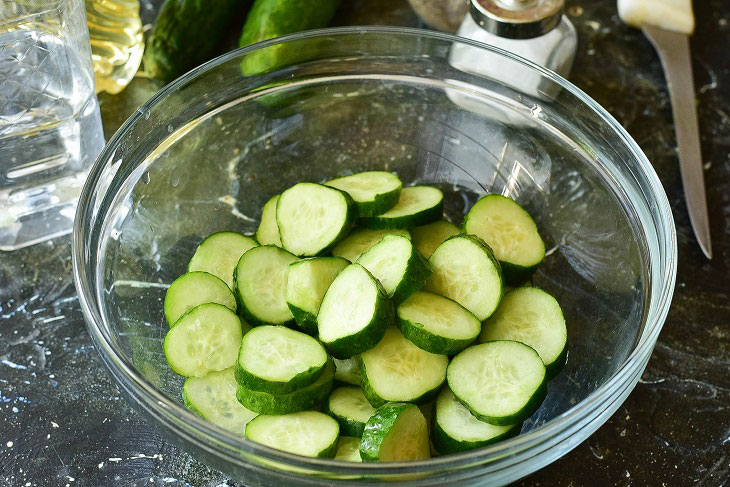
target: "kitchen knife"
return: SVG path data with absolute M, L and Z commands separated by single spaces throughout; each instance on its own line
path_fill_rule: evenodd
M 702 162 L 689 39 L 694 29 L 694 18 L 690 0 L 618 0 L 619 15 L 625 23 L 641 29 L 657 50 L 666 75 L 671 102 L 680 162 L 680 172 L 691 224 L 703 253 L 711 260 L 712 256 L 711 241 Z

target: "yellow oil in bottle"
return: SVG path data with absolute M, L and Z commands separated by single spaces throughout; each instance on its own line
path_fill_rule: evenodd
M 130 81 L 138 69 L 144 49 L 144 41 L 139 13 L 139 0 L 85 0 L 87 19 L 89 29 L 96 84 L 96 92 L 106 91 L 111 94 L 115 94 L 122 90 Z

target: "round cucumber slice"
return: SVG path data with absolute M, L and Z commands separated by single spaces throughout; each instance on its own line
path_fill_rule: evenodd
M 236 394 L 238 401 L 247 408 L 261 414 L 285 414 L 312 409 L 319 409 L 323 404 L 331 392 L 334 378 L 334 365 L 329 361 L 324 371 L 314 383 L 286 394 L 272 394 L 267 392 L 251 390 L 239 384 Z
M 408 340 L 396 328 L 390 327 L 376 347 L 360 355 L 364 394 L 373 406 L 378 407 L 390 401 L 399 402 L 425 403 L 432 399 L 445 380 L 448 358 L 444 355 L 433 354 L 418 347 Z
M 485 322 L 479 338 L 481 342 L 497 340 L 514 340 L 525 344 L 533 348 L 540 356 L 547 369 L 548 376 L 552 376 L 559 371 L 565 361 L 567 354 L 567 330 L 564 317 L 560 306 L 555 298 L 543 290 L 536 287 L 521 287 L 506 293 L 499 307 L 493 316 Z
M 282 244 L 285 249 L 299 256 L 314 256 L 331 248 L 341 239 L 345 237 L 352 225 L 357 211 L 351 197 L 346 193 L 330 187 L 312 183 L 298 183 L 281 194 L 277 203 L 276 215 Z
M 287 305 L 286 298 L 287 280 L 289 268 L 289 264 L 297 260 L 296 256 L 278 247 L 271 245 L 265 245 L 248 250 L 239 260 L 235 273 L 235 289 L 243 316 L 254 325 L 275 325 L 284 324 L 292 320 L 293 316 Z
M 438 221 L 427 225 L 415 227 L 410 230 L 412 236 L 413 244 L 424 257 L 428 259 L 439 245 L 452 236 L 458 235 L 461 231 L 456 225 L 446 221 Z
M 259 326 L 248 332 L 243 338 L 235 370 L 236 379 L 241 386 L 251 390 L 268 392 L 272 394 L 285 394 L 313 383 L 321 375 L 329 359 L 323 346 L 315 339 L 303 333 L 281 326 Z
M 354 437 L 361 437 L 365 425 L 375 411 L 365 396 L 361 388 L 346 386 L 334 389 L 329 398 L 327 409 L 328 413 L 336 419 L 340 425 L 341 434 Z
M 228 308 L 216 303 L 207 303 L 194 308 L 180 318 L 168 332 L 164 341 L 164 350 L 167 361 L 173 371 L 180 375 L 187 377 L 201 377 L 213 371 L 219 371 L 232 367 L 235 363 L 242 338 L 242 327 L 238 316 Z
M 233 278 L 234 270 L 241 256 L 250 249 L 258 245 L 254 239 L 235 232 L 218 232 L 209 236 L 201 242 L 188 265 L 188 272 L 201 271 L 210 273 L 224 281 L 230 289 L 234 289 Z
M 481 329 L 481 323 L 474 315 L 453 300 L 432 293 L 420 291 L 415 293 L 397 308 L 397 324 L 403 335 L 409 340 L 420 348 L 432 353 L 451 355 L 463 350 L 477 338 Z
M 337 275 L 324 297 L 317 319 L 320 340 L 334 357 L 340 359 L 348 358 L 374 347 L 383 336 L 387 327 L 393 323 L 393 308 L 384 291 L 378 282 L 365 268 L 358 264 L 351 264 Z
M 217 277 L 206 272 L 197 271 L 184 274 L 178 278 L 171 284 L 166 293 L 163 307 L 166 320 L 170 328 L 183 315 L 198 305 L 208 303 L 217 303 L 225 306 L 235 312 L 237 307 L 234 295 L 224 281 Z
M 357 206 L 359 216 L 364 217 L 376 215 L 383 213 L 395 206 L 398 201 L 402 186 L 401 180 L 393 173 L 382 171 L 368 171 L 354 174 L 330 180 L 324 184 L 346 192 L 352 197 Z
M 240 404 L 236 399 L 237 384 L 234 375 L 233 367 L 220 371 L 211 372 L 202 377 L 188 377 L 184 384 L 182 393 L 184 402 L 187 408 L 207 420 L 227 430 L 240 435 L 244 434 L 246 424 L 257 415 Z
M 403 229 L 428 224 L 438 220 L 442 217 L 443 194 L 439 189 L 428 186 L 410 186 L 402 189 L 398 203 L 392 208 L 383 214 L 361 219 L 366 227 L 377 229 Z
M 472 235 L 459 235 L 448 239 L 437 248 L 429 259 L 433 272 L 424 289 L 454 300 L 472 313 L 481 321 L 492 315 L 502 298 L 503 286 L 500 266 L 489 247 L 480 239 Z
M 479 200 L 466 215 L 463 228 L 466 233 L 475 235 L 483 239 L 493 251 L 495 256 L 500 262 L 506 283 L 516 285 L 527 279 L 535 270 L 545 257 L 545 246 L 534 221 L 528 212 L 512 199 L 496 194 L 490 194 Z
M 279 229 L 276 219 L 276 208 L 279 197 L 279 195 L 275 195 L 266 202 L 263 208 L 260 223 L 255 236 L 260 245 L 275 245 L 281 247 L 282 245 L 279 233 Z
M 431 268 L 427 261 L 416 251 L 409 239 L 401 236 L 387 235 L 359 258 L 357 262 L 367 269 L 381 284 L 390 297 L 392 302 L 396 305 L 408 298 L 412 293 L 420 289 L 431 273 Z
M 388 403 L 378 408 L 368 422 L 365 427 L 360 445 L 360 454 L 363 462 L 393 462 L 418 460 L 430 458 L 430 449 L 428 427 L 426 420 L 418 407 L 412 404 L 398 403 Z
M 454 357 L 448 367 L 447 375 L 448 385 L 458 399 L 479 419 L 495 425 L 510 425 L 522 422 L 535 412 L 546 395 L 546 374 L 544 364 L 535 350 L 528 346 L 515 341 L 493 341 L 469 347 Z
M 337 445 L 337 451 L 334 459 L 336 460 L 348 462 L 354 462 L 358 463 L 362 461 L 359 450 L 360 444 L 360 438 L 344 436 L 340 436 Z
M 346 259 L 354 263 L 360 256 L 380 241 L 387 235 L 399 235 L 407 238 L 411 238 L 410 233 L 406 230 L 401 230 L 397 229 L 391 230 L 377 230 L 365 228 L 361 228 L 353 231 L 341 242 L 332 250 L 332 254 Z
M 287 282 L 287 304 L 297 324 L 308 334 L 317 334 L 317 316 L 322 301 L 327 290 L 339 272 L 349 265 L 348 260 L 338 257 L 317 257 L 302 260 L 290 264 Z
M 275 416 L 265 415 L 258 416 L 249 422 L 246 427 L 246 437 L 251 440 L 276 449 L 304 456 L 330 458 L 335 456 L 339 431 L 338 423 L 326 414 L 314 411 L 303 411 L 295 413 Z
M 456 397 L 448 387 L 444 387 L 436 400 L 432 434 L 432 441 L 437 451 L 441 454 L 448 454 L 466 451 L 485 446 L 518 434 L 521 429 L 522 424 L 500 426 L 494 425 L 478 420 Z

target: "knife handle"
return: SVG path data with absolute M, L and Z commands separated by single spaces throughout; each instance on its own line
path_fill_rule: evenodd
M 640 29 L 645 25 L 655 26 L 667 30 L 679 32 L 689 35 L 693 33 L 695 26 L 695 21 L 692 9 L 691 0 L 618 0 L 618 12 L 622 20 L 627 24 Z

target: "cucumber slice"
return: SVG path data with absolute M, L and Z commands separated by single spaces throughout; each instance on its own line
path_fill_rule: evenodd
M 240 405 L 236 398 L 237 385 L 232 367 L 221 371 L 211 372 L 202 377 L 188 377 L 184 383 L 182 395 L 186 407 L 208 421 L 236 434 L 243 435 L 245 431 L 245 425 L 258 414 Z
M 261 414 L 285 414 L 312 409 L 320 409 L 331 392 L 334 378 L 334 365 L 329 361 L 324 371 L 314 383 L 287 394 L 273 394 L 261 391 L 255 391 L 239 385 L 236 394 L 237 399 L 244 407 Z
M 432 353 L 450 355 L 457 353 L 472 343 L 477 337 L 481 329 L 481 323 L 474 315 L 456 302 L 442 296 L 427 292 L 417 292 L 404 302 L 397 309 L 397 325 L 403 335 L 418 347 Z
M 374 347 L 383 336 L 387 327 L 393 323 L 393 308 L 380 284 L 365 268 L 358 264 L 351 264 L 338 274 L 325 295 L 317 319 L 320 340 L 334 357 L 340 359 L 348 358 Z
M 335 380 L 345 383 L 357 386 L 361 386 L 361 379 L 359 357 L 356 356 L 351 358 L 341 360 L 337 359 L 333 359 L 336 369 L 335 376 Z
M 304 456 L 329 458 L 334 457 L 336 451 L 339 427 L 336 421 L 327 415 L 317 411 L 303 411 L 279 416 L 262 415 L 255 418 L 247 424 L 245 433 L 247 438 L 258 443 L 280 450 Z
M 335 389 L 331 394 L 328 401 L 327 412 L 337 420 L 340 425 L 341 434 L 354 437 L 361 437 L 366 424 L 375 411 L 365 396 L 361 388 L 357 387 L 346 386 Z
M 288 307 L 292 313 L 297 324 L 306 332 L 310 334 L 317 334 L 317 316 L 322 301 L 327 290 L 339 272 L 343 270 L 350 263 L 345 259 L 338 257 L 317 257 L 294 262 L 289 267 L 286 298 Z
M 346 259 L 354 263 L 360 256 L 387 235 L 400 235 L 411 239 L 410 233 L 406 230 L 376 230 L 363 228 L 355 230 L 350 234 L 332 250 L 332 254 Z
M 369 228 L 380 229 L 402 229 L 429 224 L 440 219 L 442 215 L 443 194 L 439 189 L 428 186 L 410 186 L 402 189 L 398 203 L 388 211 L 380 215 L 362 218 L 364 225 Z
M 521 287 L 506 293 L 499 307 L 493 316 L 485 322 L 479 338 L 481 342 L 496 340 L 512 340 L 521 342 L 533 348 L 540 356 L 547 369 L 548 377 L 554 376 L 560 369 L 564 363 L 567 355 L 567 330 L 564 317 L 560 306 L 555 298 L 541 289 L 534 287 Z
M 299 256 L 314 256 L 334 246 L 340 239 L 345 237 L 354 222 L 356 211 L 354 203 L 348 194 L 336 189 L 313 183 L 298 183 L 281 194 L 277 204 L 276 216 L 282 244 L 285 249 Z
M 412 404 L 398 403 L 389 403 L 378 408 L 368 422 L 365 427 L 360 445 L 360 454 L 363 462 L 394 462 L 426 459 L 430 458 L 430 449 L 428 427 L 426 420 L 418 407 Z
M 399 304 L 420 288 L 431 274 L 431 268 L 427 261 L 417 252 L 408 238 L 400 236 L 388 235 L 361 256 L 356 262 L 367 269 L 374 277 L 378 279 L 394 304 Z
M 252 248 L 241 257 L 235 271 L 235 289 L 242 314 L 252 325 L 275 325 L 284 324 L 292 320 L 293 316 L 287 305 L 286 299 L 287 279 L 290 264 L 297 260 L 296 256 L 276 246 L 269 245 Z
M 180 318 L 164 337 L 164 352 L 168 363 L 173 371 L 180 375 L 187 377 L 202 377 L 210 372 L 223 370 L 234 366 L 242 338 L 242 328 L 241 323 L 237 315 L 227 307 L 216 303 L 205 303 L 194 308 Z
M 278 200 L 280 195 L 275 195 L 267 201 L 263 207 L 262 213 L 259 226 L 255 235 L 257 241 L 262 245 L 275 245 L 281 247 L 282 245 L 279 233 L 279 229 L 276 219 L 276 209 Z
M 328 361 L 328 356 L 322 345 L 315 339 L 303 333 L 280 326 L 259 326 L 247 333 L 243 339 L 236 364 L 235 371 L 236 379 L 241 386 L 251 390 L 268 392 L 272 394 L 285 394 L 309 385 L 316 381 L 322 373 Z
M 502 297 L 503 291 L 503 285 L 500 267 L 491 250 L 481 239 L 472 235 L 460 235 L 450 238 L 440 245 L 429 259 L 434 271 L 425 286 L 425 290 L 447 297 L 455 301 L 471 312 L 481 321 L 489 317 L 496 309 Z
M 166 293 L 163 307 L 166 320 L 170 328 L 183 315 L 198 305 L 208 303 L 217 303 L 225 306 L 235 312 L 237 308 L 235 298 L 229 287 L 219 278 L 206 272 L 197 271 L 184 274 L 171 284 Z
M 360 443 L 360 438 L 349 437 L 345 436 L 340 436 L 338 439 L 336 454 L 334 458 L 336 460 L 348 462 L 362 462 L 359 451 Z
M 409 341 L 395 328 L 391 327 L 375 348 L 360 355 L 364 394 L 373 406 L 378 407 L 390 401 L 420 403 L 425 403 L 432 399 L 445 380 L 448 361 L 447 356 L 434 354 L 421 349 Z
M 495 425 L 511 425 L 524 421 L 538 409 L 546 394 L 546 377 L 545 366 L 536 351 L 528 346 L 515 341 L 493 341 L 470 347 L 456 355 L 448 366 L 447 376 L 448 384 L 456 397 L 479 419 Z
M 518 434 L 521 429 L 522 424 L 498 426 L 481 421 L 474 417 L 471 413 L 456 397 L 448 387 L 444 387 L 437 398 L 435 408 L 435 415 L 433 420 L 432 441 L 437 451 L 441 454 L 448 454 L 466 451 L 485 446 Z
M 485 241 L 493 251 L 495 256 L 500 262 L 506 283 L 512 285 L 519 284 L 532 274 L 545 257 L 545 245 L 538 232 L 537 226 L 529 213 L 513 200 L 504 196 L 496 194 L 490 194 L 479 200 L 466 215 L 463 228 L 466 233 L 477 235 Z
M 364 217 L 381 214 L 389 210 L 397 204 L 402 187 L 402 182 L 395 174 L 383 171 L 368 171 L 354 174 L 330 180 L 324 184 L 346 192 L 353 198 L 357 207 L 359 216 Z
M 250 249 L 258 245 L 254 239 L 235 232 L 218 232 L 209 236 L 201 242 L 188 265 L 188 272 L 201 271 L 210 273 L 224 281 L 230 289 L 234 290 L 233 276 L 235 268 L 241 256 Z
M 438 221 L 427 225 L 415 227 L 410 230 L 412 236 L 413 244 L 421 254 L 427 259 L 430 257 L 437 247 L 447 239 L 460 233 L 460 229 L 455 225 L 446 221 Z

